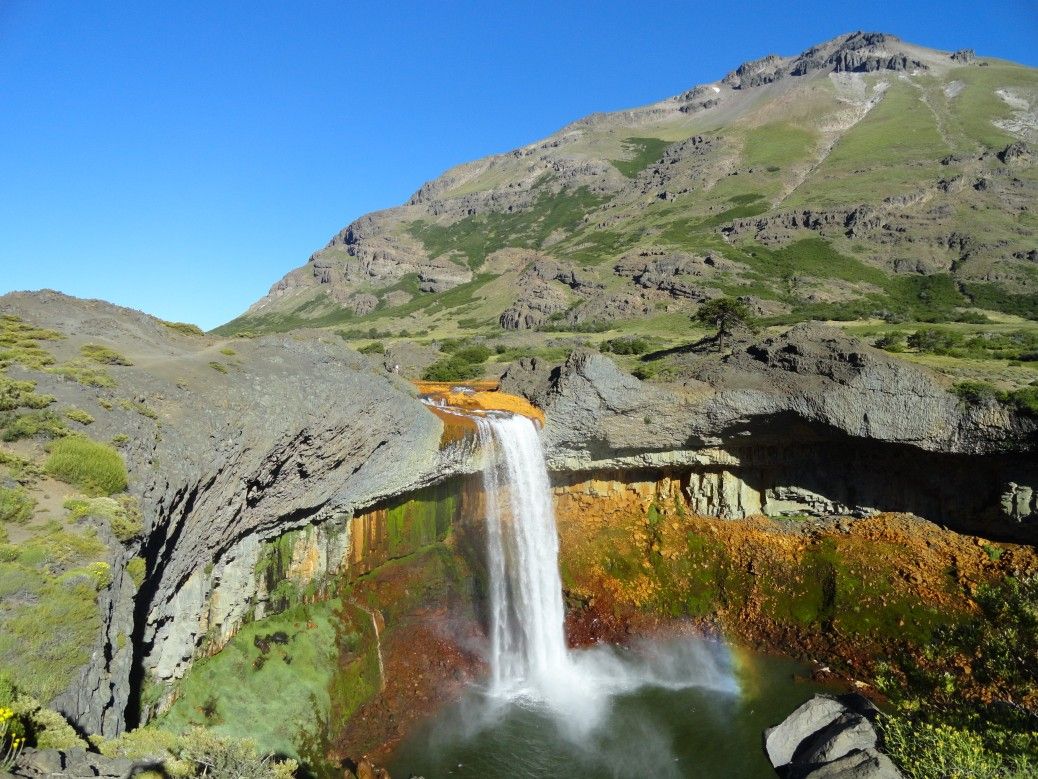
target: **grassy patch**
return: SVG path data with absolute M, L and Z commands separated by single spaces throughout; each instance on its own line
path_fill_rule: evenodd
M 163 325 L 168 328 L 183 335 L 196 336 L 205 336 L 204 331 L 196 325 L 190 323 L 162 321 Z
M 580 227 L 586 214 L 603 203 L 605 198 L 592 194 L 585 186 L 574 191 L 564 190 L 557 193 L 542 192 L 529 209 L 512 213 L 493 212 L 466 217 L 450 225 L 444 226 L 419 220 L 411 223 L 408 229 L 411 235 L 421 241 L 431 257 L 454 253 L 462 256 L 470 267 L 479 268 L 489 254 L 506 247 L 515 247 L 533 249 L 540 248 L 548 237 L 557 230 L 571 233 Z
M 36 383 L 28 380 L 13 380 L 0 372 L 0 411 L 9 411 L 21 408 L 40 409 L 44 408 L 56 400 L 53 396 L 35 393 Z
M 93 416 L 84 410 L 74 407 L 65 410 L 65 416 L 69 419 L 84 425 L 90 425 L 95 421 Z
M 110 388 L 116 386 L 116 382 L 105 370 L 92 360 L 85 358 L 81 358 L 64 363 L 48 367 L 47 371 L 64 377 L 69 380 L 88 386 L 98 388 Z
M 53 357 L 39 342 L 61 339 L 62 335 L 56 331 L 37 328 L 12 315 L 1 315 L 0 320 L 0 370 L 14 363 L 18 363 L 31 370 L 41 370 L 55 361 Z
M 89 495 L 109 495 L 125 490 L 127 483 L 127 473 L 121 455 L 112 447 L 77 435 L 59 439 L 53 443 L 44 467 L 55 478 L 78 487 Z
M 661 158 L 665 149 L 673 142 L 656 138 L 646 137 L 630 137 L 622 141 L 621 145 L 628 158 L 624 160 L 608 160 L 611 164 L 625 176 L 629 178 L 634 178 L 643 170 Z
M 114 350 L 105 346 L 94 344 L 86 344 L 81 347 L 80 351 L 84 358 L 106 365 L 125 366 L 130 366 L 134 364 L 122 355 Z
M 22 486 L 10 487 L 0 486 L 0 523 L 26 524 L 32 517 L 36 503 L 34 499 Z
M 121 542 L 125 543 L 140 535 L 143 530 L 143 519 L 137 500 L 132 495 L 120 495 L 115 498 L 103 496 L 83 499 L 72 498 L 65 501 L 64 508 L 70 512 L 71 519 L 77 520 L 89 517 L 100 519 L 107 523 L 114 534 Z
M 807 159 L 815 142 L 814 134 L 802 128 L 786 123 L 773 123 L 754 128 L 747 132 L 743 149 L 743 163 L 751 168 L 766 168 L 770 173 L 778 170 Z
M 181 732 L 194 725 L 203 725 L 222 735 L 238 738 L 252 738 L 265 750 L 297 756 L 298 737 L 301 732 L 311 730 L 319 720 L 326 719 L 330 706 L 329 690 L 337 659 L 335 617 L 336 602 L 296 606 L 281 614 L 248 624 L 215 656 L 196 662 L 178 685 L 176 702 L 157 724 L 168 731 Z
M 21 414 L 0 414 L 0 439 L 10 442 L 22 439 L 39 437 L 58 438 L 68 435 L 71 431 L 64 421 L 55 413 L 48 411 L 32 411 Z

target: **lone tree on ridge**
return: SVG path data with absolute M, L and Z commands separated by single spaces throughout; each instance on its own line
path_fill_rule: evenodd
M 723 350 L 723 341 L 726 336 L 730 335 L 735 327 L 748 324 L 750 317 L 750 313 L 746 306 L 736 299 L 729 297 L 724 297 L 711 300 L 701 305 L 694 315 L 694 320 L 717 329 L 718 351 Z

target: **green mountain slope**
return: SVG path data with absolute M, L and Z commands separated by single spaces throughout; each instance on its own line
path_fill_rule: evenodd
M 765 322 L 813 318 L 954 321 L 972 307 L 1038 320 L 1038 160 L 1031 149 L 1038 140 L 1038 71 L 1011 63 L 920 48 L 887 35 L 855 33 L 819 45 L 795 57 L 770 56 L 741 66 L 723 79 L 640 109 L 589 116 L 530 146 L 456 167 L 423 186 L 403 206 L 366 215 L 350 225 L 240 317 L 216 330 L 221 334 L 270 332 L 302 327 L 334 327 L 349 337 L 434 338 L 480 335 L 529 344 L 547 345 L 562 331 L 667 334 L 705 301 L 721 295 L 740 295 Z

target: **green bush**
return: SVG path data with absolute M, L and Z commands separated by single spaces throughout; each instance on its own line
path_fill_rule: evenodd
M 480 364 L 472 363 L 452 356 L 437 361 L 423 370 L 422 379 L 429 381 L 440 381 L 444 382 L 457 381 L 462 381 L 478 377 L 482 373 Z
M 123 459 L 114 448 L 74 434 L 51 443 L 50 453 L 45 464 L 45 470 L 55 478 L 78 487 L 89 495 L 110 495 L 125 490 L 128 480 Z
M 28 380 L 23 381 L 13 380 L 0 372 L 0 411 L 11 411 L 19 408 L 42 409 L 54 402 L 55 398 L 49 395 L 43 395 L 35 393 L 36 383 Z
M 36 437 L 41 435 L 50 438 L 57 438 L 68 435 L 71 431 L 61 418 L 49 411 L 32 411 L 18 415 L 10 414 L 0 415 L 0 439 L 7 442 Z
M 205 336 L 204 331 L 196 325 L 188 323 L 178 322 L 162 321 L 162 324 L 168 328 L 184 335 L 197 336 Z
M 454 358 L 470 363 L 476 364 L 480 364 L 484 362 L 491 356 L 492 352 L 489 348 L 481 344 L 465 346 L 456 350 L 453 354 Z
M 955 384 L 950 391 L 964 402 L 970 405 L 976 405 L 992 401 L 997 397 L 997 389 L 992 385 L 986 382 L 974 381 L 963 381 Z
M 223 364 L 217 361 L 209 361 L 209 367 L 218 372 L 224 374 L 228 373 L 227 367 Z
M 143 522 L 141 512 L 136 499 L 130 495 L 120 495 L 114 498 L 108 497 L 98 497 L 83 499 L 72 498 L 65 501 L 64 506 L 70 513 L 72 519 L 77 520 L 88 516 L 103 519 L 107 522 L 113 533 L 121 542 L 125 543 L 139 536 L 143 530 Z
M 84 385 L 99 388 L 110 388 L 115 386 L 116 382 L 105 370 L 89 359 L 82 358 L 47 368 L 47 371 Z
M 25 524 L 32 518 L 36 503 L 32 496 L 21 486 L 9 488 L 0 486 L 0 522 L 6 523 Z
M 904 333 L 898 332 L 893 332 L 884 335 L 877 339 L 874 344 L 876 347 L 892 353 L 896 353 L 904 351 L 906 344 L 906 337 Z
M 638 355 L 643 354 L 649 350 L 651 346 L 649 342 L 645 339 L 637 336 L 629 336 L 612 339 L 604 342 L 601 346 L 601 351 L 621 355 Z
M 919 722 L 903 712 L 880 716 L 880 722 L 886 750 L 910 779 L 1005 779 L 1034 776 L 1030 771 L 1038 766 L 1025 756 L 1003 756 L 986 748 L 984 740 L 978 732 L 944 723 Z
M 84 410 L 74 407 L 65 410 L 65 415 L 67 418 L 84 425 L 90 425 L 95 421 L 93 416 Z
M 146 562 L 142 557 L 136 556 L 127 561 L 126 571 L 137 588 L 140 588 L 146 576 Z
M 357 350 L 362 354 L 368 355 L 379 354 L 385 354 L 385 347 L 381 342 L 375 341 Z
M 105 365 L 131 366 L 133 363 L 122 355 L 115 351 L 105 346 L 94 344 L 84 344 L 80 350 L 81 354 L 86 358 Z

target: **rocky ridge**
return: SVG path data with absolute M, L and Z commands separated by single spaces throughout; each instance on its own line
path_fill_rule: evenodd
M 536 329 L 562 311 L 571 325 L 649 315 L 665 306 L 692 306 L 718 294 L 719 286 L 647 285 L 613 267 L 626 252 L 666 254 L 689 248 L 706 257 L 719 236 L 740 250 L 748 241 L 779 248 L 813 234 L 887 274 L 950 274 L 963 283 L 998 284 L 1013 292 L 1034 293 L 1033 278 L 1024 263 L 1035 239 L 1029 230 L 986 230 L 963 220 L 957 208 L 964 199 L 981 212 L 1027 214 L 1035 205 L 1032 109 L 1038 94 L 1031 87 L 1008 86 L 997 91 L 1014 118 L 991 118 L 1004 133 L 1002 143 L 949 133 L 964 120 L 955 113 L 972 87 L 963 69 L 987 65 L 967 50 L 949 53 L 919 47 L 884 33 L 854 32 L 788 57 L 772 55 L 743 64 L 721 79 L 645 107 L 583 118 L 544 140 L 504 154 L 460 165 L 421 187 L 404 205 L 363 216 L 342 230 L 304 266 L 289 273 L 243 316 L 220 331 L 285 329 L 299 322 L 394 321 L 394 309 L 425 324 L 446 324 L 435 303 L 439 295 L 459 287 L 476 289 L 495 276 L 515 283 L 511 301 L 479 308 L 505 330 Z M 828 167 L 841 145 L 885 101 L 900 101 L 895 122 L 916 104 L 924 108 L 933 143 L 885 173 L 888 162 L 875 155 L 856 160 L 857 173 L 879 177 L 874 188 L 854 198 L 830 193 L 830 182 L 845 175 Z M 546 277 L 525 285 L 544 259 L 564 265 L 585 266 L 586 285 L 577 290 L 562 278 Z M 496 249 L 532 249 L 507 270 L 491 260 Z M 795 159 L 774 154 L 771 133 L 780 131 L 781 143 L 805 144 Z M 728 287 L 748 282 L 739 265 L 716 274 Z M 876 290 L 848 285 L 835 297 L 848 300 Z M 811 124 L 784 115 L 790 105 L 819 118 Z M 945 84 L 940 99 L 930 93 L 933 80 Z M 1023 83 L 1007 71 L 1006 83 Z M 789 294 L 776 288 L 775 302 Z

